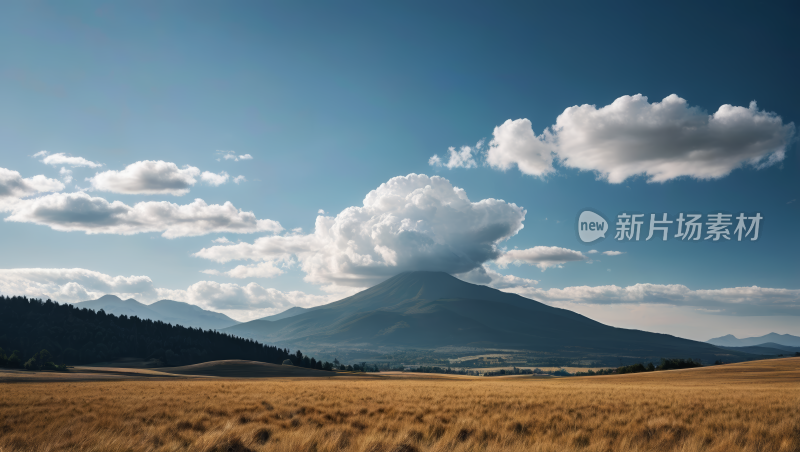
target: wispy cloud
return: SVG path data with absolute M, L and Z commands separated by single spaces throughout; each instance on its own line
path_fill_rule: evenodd
M 249 160 L 253 159 L 253 155 L 247 154 L 238 155 L 233 151 L 223 151 L 219 150 L 215 152 L 218 156 L 217 161 L 226 160 L 231 160 L 235 161 L 244 160 Z
M 96 168 L 102 166 L 102 164 L 93 162 L 81 157 L 68 156 L 64 153 L 58 153 L 49 155 L 48 151 L 40 151 L 33 155 L 34 158 L 41 158 L 40 162 L 54 166 L 60 166 L 62 165 L 74 167 L 83 167 Z

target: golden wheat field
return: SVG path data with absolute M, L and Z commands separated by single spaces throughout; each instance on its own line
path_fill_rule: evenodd
M 694 369 L 630 375 L 555 379 L 512 378 L 236 379 L 183 379 L 179 380 L 22 383 L 0 384 L 0 451 L 336 451 L 726 451 L 800 451 L 800 357 Z

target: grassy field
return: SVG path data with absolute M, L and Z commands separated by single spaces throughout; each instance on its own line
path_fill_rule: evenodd
M 786 358 L 703 368 L 628 375 L 554 379 L 512 378 L 381 378 L 227 379 L 215 378 L 71 382 L 7 383 L 0 386 L 0 452 L 81 450 L 92 451 L 367 451 L 382 452 L 449 451 L 800 451 L 800 358 Z

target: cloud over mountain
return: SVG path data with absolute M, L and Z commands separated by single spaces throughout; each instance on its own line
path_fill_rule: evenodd
M 82 192 L 74 193 L 58 193 L 22 201 L 15 205 L 10 216 L 5 221 L 40 224 L 59 231 L 80 231 L 89 234 L 115 234 L 128 235 L 149 232 L 161 232 L 163 237 L 171 238 L 202 235 L 216 232 L 249 233 L 264 231 L 269 232 L 279 232 L 283 229 L 277 221 L 256 218 L 252 212 L 246 212 L 238 209 L 229 202 L 220 205 L 207 203 L 200 198 L 189 204 L 180 205 L 164 201 L 140 202 L 132 206 L 127 205 L 120 201 L 110 202 L 103 198 L 91 196 Z
M 362 206 L 348 207 L 334 217 L 317 215 L 314 234 L 296 234 L 258 238 L 253 242 L 204 248 L 194 255 L 221 263 L 237 260 L 270 261 L 295 256 L 308 281 L 317 284 L 362 287 L 370 286 L 400 272 L 415 270 L 434 270 L 455 273 L 467 272 L 502 255 L 496 245 L 522 230 L 525 210 L 512 203 L 494 199 L 471 202 L 464 190 L 456 187 L 443 177 L 412 174 L 393 178 L 366 195 Z

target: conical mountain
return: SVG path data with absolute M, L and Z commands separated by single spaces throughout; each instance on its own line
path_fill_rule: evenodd
M 406 272 L 398 275 L 362 292 L 330 304 L 310 309 L 297 315 L 272 321 L 256 320 L 225 329 L 229 333 L 271 343 L 310 350 L 329 348 L 357 348 L 362 350 L 463 348 L 528 350 L 558 356 L 592 356 L 597 357 L 622 356 L 654 359 L 678 357 L 711 360 L 716 357 L 733 354 L 710 344 L 683 339 L 668 335 L 610 327 L 568 310 L 555 308 L 521 296 L 478 285 L 467 283 L 443 272 Z

